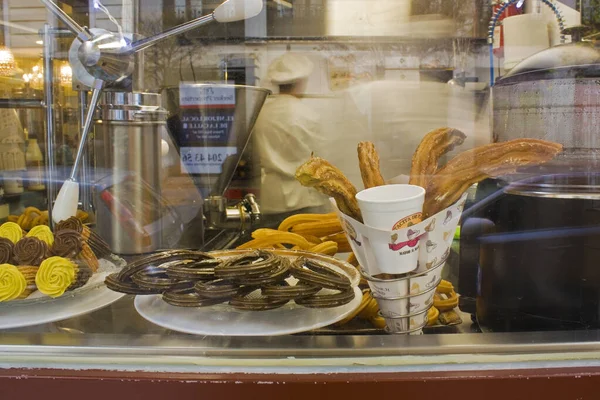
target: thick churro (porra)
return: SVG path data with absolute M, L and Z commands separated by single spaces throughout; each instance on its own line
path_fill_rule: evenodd
M 340 170 L 322 158 L 316 157 L 312 157 L 308 161 L 303 164 L 297 169 L 295 177 L 303 186 L 309 187 L 313 187 L 318 191 L 334 198 L 340 211 L 362 222 L 362 216 L 356 197 L 357 190 Z
M 504 175 L 515 172 L 519 167 L 543 164 L 553 159 L 563 148 L 561 144 L 535 139 L 516 139 L 508 142 L 489 144 L 466 151 L 456 156 L 434 175 L 427 188 L 424 206 L 424 216 L 431 216 L 448 207 L 458 200 L 471 185 L 489 177 Z
M 380 172 L 380 161 L 379 156 L 372 142 L 359 142 L 357 150 L 361 175 L 365 189 L 385 185 L 385 181 Z
M 466 138 L 464 133 L 456 129 L 444 127 L 429 132 L 423 139 L 416 150 L 413 155 L 409 183 L 426 188 L 428 182 L 437 171 L 439 159 L 444 155 L 463 143 Z

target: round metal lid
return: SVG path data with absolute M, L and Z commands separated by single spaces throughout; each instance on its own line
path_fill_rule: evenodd
M 519 63 L 504 76 L 496 82 L 496 85 L 510 84 L 523 81 L 551 79 L 580 78 L 593 78 L 600 77 L 600 51 L 591 44 L 587 43 L 574 43 L 556 46 L 537 53 Z
M 510 194 L 531 197 L 547 198 L 566 199 L 600 199 L 600 174 L 596 173 L 579 173 L 577 174 L 556 174 L 540 176 L 511 183 L 505 187 L 504 192 Z

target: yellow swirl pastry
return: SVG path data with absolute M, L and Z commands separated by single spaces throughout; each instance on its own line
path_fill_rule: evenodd
M 12 222 L 6 222 L 0 226 L 0 237 L 6 238 L 10 240 L 14 243 L 18 242 L 23 236 L 23 231 L 21 227 L 17 224 Z
M 54 244 L 54 236 L 51 230 L 48 226 L 42 225 L 33 227 L 27 234 L 26 237 L 34 237 L 46 243 L 50 247 Z
M 91 275 L 91 271 L 88 267 L 79 265 L 68 259 L 56 256 L 49 258 L 42 262 L 38 270 L 35 278 L 35 282 L 39 291 L 51 297 L 59 297 L 63 295 L 65 291 L 74 289 L 84 285 L 89 279 Z
M 0 264 L 0 302 L 4 302 L 25 297 L 30 293 L 27 293 L 28 282 L 25 276 L 16 266 L 9 264 Z

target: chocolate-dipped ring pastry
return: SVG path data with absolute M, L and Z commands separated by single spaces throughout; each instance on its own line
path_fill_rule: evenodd
M 262 275 L 254 276 L 247 276 L 240 278 L 234 279 L 237 283 L 248 286 L 261 286 L 273 284 L 283 281 L 290 275 L 291 263 L 289 259 L 281 257 L 279 265 L 276 266 L 275 269 L 266 274 Z
M 153 289 L 163 291 L 168 290 L 179 282 L 179 280 L 168 277 L 167 276 L 163 267 L 148 267 L 133 275 L 131 278 L 134 283 L 143 289 Z
M 177 260 L 162 264 L 162 267 L 166 268 L 166 273 L 169 277 L 178 279 L 201 280 L 211 280 L 215 279 L 214 268 L 222 264 L 223 261 L 218 259 L 206 259 L 201 261 L 187 260 Z
M 20 265 L 39 266 L 49 255 L 49 250 L 46 243 L 34 237 L 24 237 L 15 244 L 14 251 L 14 257 L 18 264 Z
M 284 299 L 293 300 L 314 295 L 323 289 L 318 286 L 306 284 L 300 282 L 293 286 L 289 285 L 285 280 L 277 284 L 269 285 L 261 288 L 262 295 L 270 298 L 283 300 Z
M 51 248 L 51 253 L 56 256 L 71 258 L 75 258 L 81 251 L 83 247 L 83 239 L 80 233 L 74 230 L 66 229 L 57 232 L 54 236 L 54 243 Z
M 113 273 L 105 278 L 105 283 L 107 287 L 111 290 L 116 292 L 134 295 L 141 295 L 160 294 L 163 290 L 141 288 L 131 280 L 124 281 L 120 280 L 117 273 Z
M 282 259 L 269 251 L 258 250 L 226 261 L 220 266 L 215 268 L 215 275 L 217 278 L 230 279 L 253 277 L 267 274 L 276 269 Z
M 187 288 L 172 289 L 163 293 L 162 300 L 171 305 L 181 307 L 205 307 L 223 303 L 224 300 L 220 299 L 213 299 L 201 297 L 192 286 Z
M 230 300 L 229 304 L 238 310 L 253 311 L 262 311 L 276 309 L 281 307 L 288 303 L 290 299 L 275 299 L 264 296 L 261 295 L 256 288 L 246 288 L 248 289 L 243 289 L 235 296 Z
M 296 304 L 301 305 L 305 307 L 312 308 L 329 308 L 338 307 L 346 304 L 350 302 L 354 299 L 355 295 L 354 291 L 351 287 L 347 289 L 333 294 L 322 294 L 306 297 L 295 299 Z
M 325 288 L 343 291 L 351 287 L 351 283 L 348 277 L 329 268 L 320 262 L 300 257 L 293 264 L 291 274 L 301 282 L 318 286 Z
M 213 299 L 222 299 L 222 301 L 226 301 L 230 299 L 240 291 L 240 285 L 226 280 L 218 279 L 213 281 L 207 282 L 197 282 L 194 287 L 196 291 L 201 297 Z
M 88 243 L 90 247 L 94 253 L 98 258 L 104 258 L 112 254 L 112 252 L 108 244 L 100 235 L 95 232 L 90 230 L 90 235 L 88 239 Z
M 213 259 L 213 257 L 206 253 L 196 251 L 184 250 L 172 250 L 151 255 L 135 261 L 123 269 L 119 274 L 119 279 L 122 280 L 130 279 L 134 274 L 149 266 L 157 266 L 171 261 L 180 260 L 192 260 L 199 261 L 207 259 Z
M 6 238 L 0 238 L 0 264 L 11 264 L 14 256 L 14 245 L 12 241 Z

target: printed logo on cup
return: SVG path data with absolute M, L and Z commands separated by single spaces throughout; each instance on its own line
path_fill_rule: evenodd
M 422 219 L 422 213 L 418 212 L 403 218 L 394 224 L 392 230 L 398 230 L 403 228 L 410 227 L 419 223 Z
M 398 237 L 397 232 L 391 235 L 391 243 L 389 243 L 389 249 L 393 251 L 399 251 L 405 249 L 404 251 L 400 252 L 400 255 L 410 254 L 411 253 L 418 250 L 419 239 L 424 235 L 419 235 L 420 232 L 417 230 L 409 230 L 408 237 L 409 240 L 402 242 L 397 243 Z

